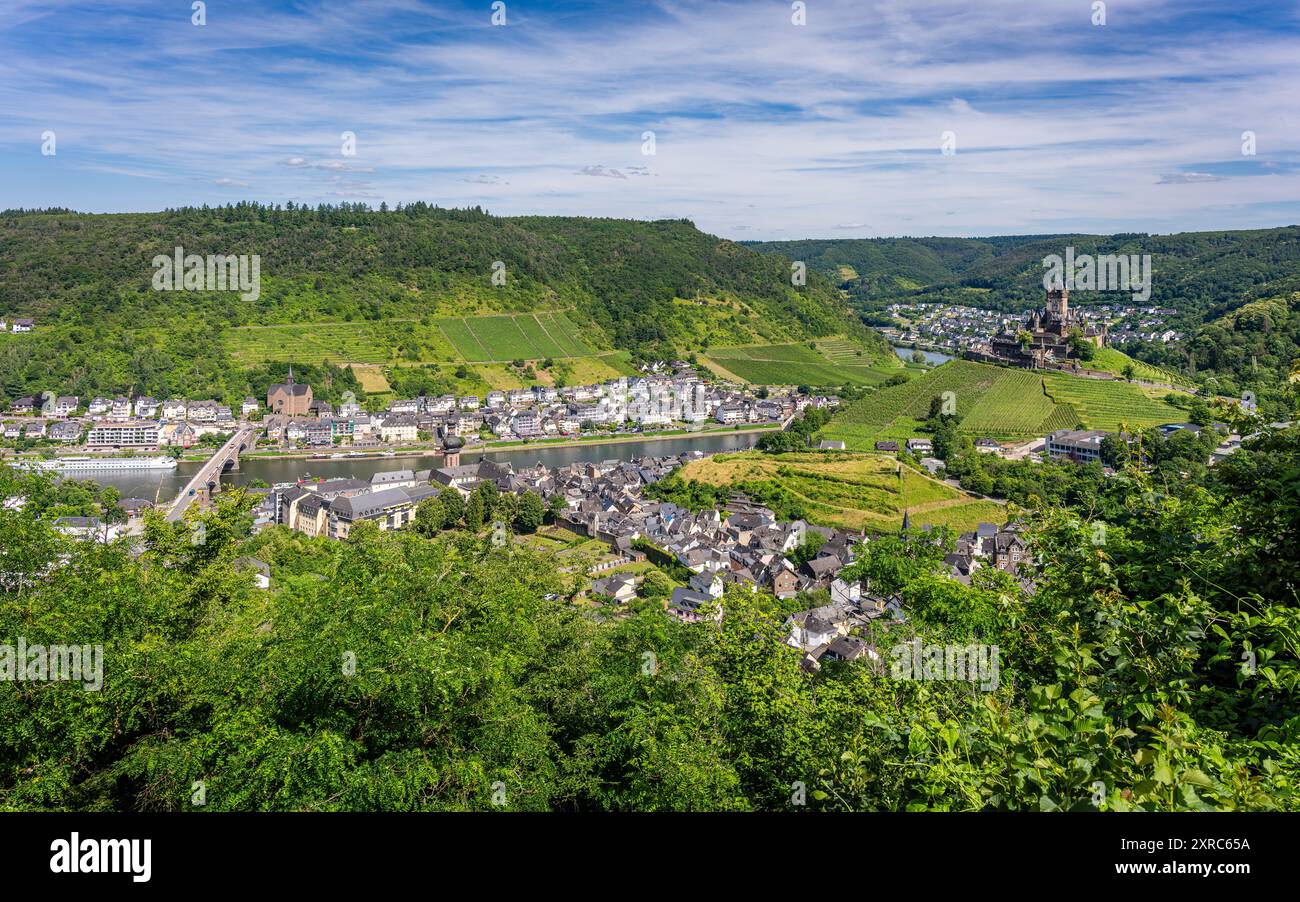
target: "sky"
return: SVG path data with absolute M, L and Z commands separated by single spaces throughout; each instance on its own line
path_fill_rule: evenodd
M 1300 223 L 1300 3 L 1235 0 L 949 0 L 744 0 L 740 2 L 577 2 L 373 0 L 207 0 L 201 24 L 190 0 L 0 0 L 0 208 L 66 207 L 99 213 L 231 202 L 478 205 L 494 213 L 691 219 L 703 230 L 735 240 L 1243 229 Z

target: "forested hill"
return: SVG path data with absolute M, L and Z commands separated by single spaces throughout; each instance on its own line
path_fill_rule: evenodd
M 371 210 L 362 205 L 313 208 L 251 204 L 139 214 L 92 215 L 63 211 L 10 211 L 0 214 L 0 315 L 36 317 L 39 328 L 21 341 L 0 343 L 0 393 L 38 390 L 33 374 L 51 367 L 56 381 L 73 381 L 81 391 L 202 391 L 205 383 L 233 364 L 219 353 L 222 330 L 245 325 L 422 321 L 431 332 L 430 317 L 557 310 L 571 310 L 592 348 L 662 354 L 694 350 L 706 326 L 714 344 L 784 341 L 843 334 L 887 348 L 859 321 L 834 285 L 818 274 L 793 287 L 789 262 L 704 233 L 685 220 L 659 221 L 541 217 L 503 218 L 477 210 L 440 209 L 420 203 L 397 210 Z M 187 254 L 260 255 L 261 296 L 245 300 L 236 292 L 160 292 L 152 289 L 153 258 L 181 246 Z M 494 285 L 492 277 L 497 262 L 504 267 L 505 285 Z
M 1050 254 L 1064 255 L 1067 245 L 1077 254 L 1150 254 L 1153 268 L 1151 304 L 1174 308 L 1186 315 L 1187 326 L 1220 316 L 1252 300 L 1284 295 L 1300 290 L 1300 225 L 1263 230 L 1183 233 L 1168 235 L 1130 233 L 1107 236 L 1071 234 L 982 238 L 895 238 L 746 242 L 749 248 L 777 252 L 793 260 L 799 260 L 849 290 L 854 300 L 867 309 L 902 300 L 976 304 L 985 308 L 1015 310 L 1042 303 L 1043 259 Z M 1072 291 L 1072 298 L 1082 303 L 1113 301 L 1123 295 Z
M 1287 383 L 1300 375 L 1300 226 L 1262 230 L 1149 234 L 1022 236 L 986 238 L 905 238 L 750 242 L 748 246 L 799 260 L 841 285 L 868 322 L 881 324 L 889 318 L 881 310 L 891 303 L 949 303 L 1016 312 L 1043 303 L 1043 259 L 1073 246 L 1076 254 L 1150 254 L 1152 271 L 1149 304 L 1177 310 L 1165 323 L 1188 336 L 1184 341 L 1130 345 L 1125 350 L 1142 361 L 1179 373 L 1215 393 L 1236 397 L 1246 390 L 1280 403 Z M 1129 302 L 1130 293 L 1071 291 L 1071 301 L 1078 304 Z

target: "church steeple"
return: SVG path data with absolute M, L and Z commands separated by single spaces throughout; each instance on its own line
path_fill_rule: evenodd
M 285 385 L 291 385 L 295 384 L 291 365 L 289 365 L 287 377 Z
M 907 509 L 905 509 L 902 524 L 901 531 L 907 531 L 910 527 L 910 511 Z

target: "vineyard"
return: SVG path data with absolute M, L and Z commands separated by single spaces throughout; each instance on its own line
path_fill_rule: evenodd
M 1050 373 L 1043 377 L 1047 392 L 1054 399 L 1073 408 L 1086 428 L 1116 431 L 1122 422 L 1135 429 L 1171 422 L 1180 421 L 1186 417 L 1183 412 L 1163 401 L 1149 397 L 1138 387 L 1124 382 L 1095 380 Z
M 1122 376 L 1126 366 L 1132 366 L 1134 379 L 1143 381 L 1183 386 L 1191 384 L 1186 378 L 1178 374 L 1135 359 L 1114 348 L 1107 347 L 1098 350 L 1093 360 L 1084 365 L 1090 368 L 1100 370 Z
M 267 361 L 295 361 L 318 364 L 324 361 L 340 363 L 383 364 L 402 357 L 405 350 L 413 360 L 437 361 L 454 359 L 454 352 L 439 332 L 421 326 L 415 319 L 377 322 L 303 324 L 240 327 L 226 330 L 223 343 L 239 366 L 254 366 Z
M 1045 394 L 1039 375 L 1028 370 L 1002 370 L 990 387 L 977 397 L 973 404 L 963 411 L 961 397 L 958 396 L 958 412 L 964 414 L 959 429 L 964 432 L 993 436 L 1041 435 L 1059 428 L 1072 428 L 1080 421 L 1077 413 L 1067 405 L 1057 403 Z
M 806 344 L 781 344 L 714 348 L 708 352 L 707 359 L 726 371 L 750 383 L 768 385 L 784 385 L 837 386 L 847 384 L 874 385 L 901 371 L 894 361 L 878 362 L 867 352 L 847 340 L 824 340 L 811 347 Z
M 795 453 L 768 455 L 747 452 L 738 454 L 720 454 L 687 464 L 681 472 L 682 478 L 722 486 L 737 486 L 756 480 L 780 486 L 796 498 L 810 523 L 858 530 L 891 531 L 900 527 L 905 509 L 914 525 L 948 525 L 960 530 L 972 529 L 980 522 L 1004 522 L 1006 510 L 994 502 L 980 500 L 908 468 L 887 456 L 874 454 L 833 454 Z
M 1139 387 L 1118 381 L 1099 380 L 1054 373 L 1044 374 L 959 360 L 947 363 L 903 385 L 888 387 L 852 404 L 837 415 L 822 433 L 823 438 L 845 441 L 847 447 L 868 450 L 879 439 L 903 439 L 917 435 L 934 397 L 950 392 L 961 420 L 959 428 L 964 433 L 1006 438 L 1042 436 L 1054 430 L 1081 426 L 1114 431 L 1122 420 L 1135 428 L 1178 420 L 1181 412 L 1163 401 L 1148 397 Z
M 580 337 L 580 331 L 563 312 L 437 319 L 436 324 L 457 352 L 468 362 L 484 362 L 589 356 L 594 352 Z

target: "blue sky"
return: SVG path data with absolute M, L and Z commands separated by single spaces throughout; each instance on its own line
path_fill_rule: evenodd
M 1105 25 L 1093 25 L 1093 0 L 806 0 L 806 25 L 794 25 L 791 2 L 505 2 L 506 25 L 493 26 L 491 0 L 470 3 L 411 0 L 207 0 L 205 26 L 193 25 L 190 0 L 0 0 L 0 208 L 64 206 L 87 211 L 135 211 L 252 199 L 275 203 L 428 201 L 446 206 L 480 205 L 496 213 L 690 218 L 707 231 L 737 239 L 1193 230 L 1266 227 L 1300 222 L 1300 2 L 1116 0 L 1105 4 Z M 342 133 L 356 134 L 356 155 L 344 155 Z M 45 132 L 54 132 L 57 154 L 41 154 Z M 1255 155 L 1241 153 L 1245 131 L 1255 133 Z M 943 133 L 955 134 L 956 153 L 941 153 Z M 645 131 L 654 131 L 654 154 L 643 152 Z

